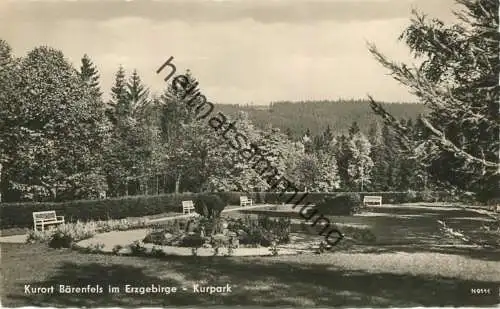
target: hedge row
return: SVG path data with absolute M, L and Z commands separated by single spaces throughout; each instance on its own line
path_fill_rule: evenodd
M 193 194 L 164 194 L 166 195 L 142 196 L 135 196 L 95 200 L 81 200 L 55 203 L 51 202 L 31 203 L 0 203 L 1 228 L 20 227 L 33 227 L 33 221 L 32 213 L 38 211 L 55 210 L 57 214 L 65 217 L 65 221 L 69 222 L 95 220 L 121 219 L 129 217 L 137 217 L 160 214 L 167 212 L 181 212 L 181 201 L 195 198 Z
M 333 197 L 341 195 L 359 195 L 362 197 L 366 195 L 374 195 L 381 196 L 384 204 L 410 203 L 413 202 L 439 202 L 437 201 L 450 202 L 453 198 L 448 192 L 427 191 L 411 192 L 333 192 L 323 193 L 311 192 L 307 193 L 301 192 L 297 193 L 289 192 L 285 193 L 273 192 L 253 192 L 249 193 L 231 192 L 218 193 L 228 204 L 233 205 L 239 204 L 239 198 L 241 195 L 245 195 L 254 200 L 254 203 L 263 203 L 278 204 L 287 203 L 294 204 L 300 201 L 300 204 L 315 204 L 323 200 L 328 197 Z
M 181 212 L 181 200 L 195 200 L 198 194 L 192 193 L 183 193 L 181 194 L 170 194 L 146 196 L 135 196 L 97 200 L 83 200 L 55 203 L 48 202 L 38 203 L 0 203 L 0 228 L 21 227 L 32 227 L 33 222 L 32 213 L 36 211 L 55 210 L 58 215 L 65 216 L 65 220 L 69 222 L 95 220 L 120 219 L 130 217 L 138 217 L 150 215 L 155 215 L 167 212 Z M 305 193 L 283 193 L 261 192 L 244 193 L 238 192 L 222 192 L 217 194 L 229 205 L 239 205 L 240 196 L 245 195 L 253 199 L 255 203 L 261 203 L 280 204 L 286 202 L 295 195 L 292 204 L 303 197 Z M 410 193 L 406 192 L 372 192 L 360 195 L 382 195 L 384 203 L 397 203 L 426 201 L 430 202 L 446 200 L 446 195 L 442 193 L 436 194 L 417 192 Z M 300 204 L 311 203 L 316 203 L 326 198 L 346 193 L 308 193 Z

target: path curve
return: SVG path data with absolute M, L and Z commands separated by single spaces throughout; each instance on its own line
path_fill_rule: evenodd
M 123 247 L 129 245 L 135 241 L 142 241 L 148 234 L 152 230 L 149 228 L 142 228 L 144 229 L 139 229 L 123 231 L 114 231 L 97 234 L 91 238 L 83 240 L 77 243 L 76 246 L 80 248 L 85 248 L 92 244 L 104 244 L 104 248 L 102 250 L 105 252 L 112 252 L 113 248 L 118 245 Z M 169 221 L 198 216 L 194 212 L 193 214 L 189 214 L 158 218 L 148 220 L 149 223 Z M 275 206 L 268 204 L 261 205 L 259 205 L 240 207 L 228 208 L 221 211 L 224 213 L 234 211 L 268 207 Z

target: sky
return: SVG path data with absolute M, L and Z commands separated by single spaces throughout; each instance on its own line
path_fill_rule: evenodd
M 63 51 L 68 60 L 79 68 L 82 55 L 88 53 L 100 72 L 102 92 L 108 93 L 119 65 L 123 65 L 128 74 L 135 68 L 154 94 L 165 88 L 163 74 L 157 75 L 156 70 L 172 55 L 179 74 L 189 68 L 198 80 L 201 92 L 213 103 L 249 104 L 262 105 L 274 101 L 292 101 L 349 98 L 366 98 L 368 93 L 378 100 L 387 102 L 416 101 L 406 88 L 391 78 L 388 71 L 379 64 L 368 51 L 367 42 L 375 43 L 380 50 L 392 59 L 408 63 L 414 62 L 405 44 L 396 39 L 410 22 L 412 8 L 447 22 L 455 20 L 451 11 L 459 8 L 452 0 L 239 0 L 77 0 L 55 1 L 0 0 L 0 37 L 10 44 L 16 56 L 23 56 L 36 46 L 47 45 Z

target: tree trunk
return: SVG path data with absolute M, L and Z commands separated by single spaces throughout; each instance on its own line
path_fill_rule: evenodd
M 0 162 L 0 204 L 2 201 L 2 196 L 3 184 L 2 179 L 3 181 L 2 176 L 2 168 L 3 166 Z
M 176 177 L 175 188 L 175 193 L 178 194 L 179 192 L 181 178 L 181 174 L 178 174 L 177 179 Z
M 159 177 L 160 176 L 156 175 L 156 195 L 159 195 Z

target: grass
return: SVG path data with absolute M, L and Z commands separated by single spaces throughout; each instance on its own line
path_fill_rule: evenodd
M 46 245 L 1 244 L 2 256 L 1 270 L 2 276 L 1 298 L 3 306 L 104 307 L 208 305 L 231 305 L 307 307 L 318 306 L 378 307 L 399 306 L 488 306 L 500 303 L 500 250 L 468 247 L 442 232 L 435 221 L 440 219 L 475 235 L 486 217 L 466 210 L 434 209 L 415 209 L 408 206 L 388 209 L 371 209 L 378 216 L 332 217 L 332 222 L 367 225 L 377 237 L 378 246 L 354 246 L 346 250 L 339 248 L 329 254 L 267 257 L 167 257 L 163 258 L 129 257 L 98 254 L 82 254 L 74 251 L 49 249 Z M 190 291 L 183 291 L 173 294 L 136 295 L 123 293 L 107 294 L 107 284 L 122 287 L 126 284 L 141 286 L 153 284 L 191 288 L 193 284 L 232 285 L 232 293 L 221 295 L 194 294 Z M 64 284 L 77 286 L 97 283 L 105 287 L 105 294 L 80 294 L 28 295 L 23 292 L 25 283 L 34 287 Z M 469 289 L 490 288 L 492 295 L 472 295 Z M 138 231 L 127 231 L 127 235 Z M 445 247 L 458 244 L 463 246 Z
M 31 229 L 25 228 L 10 228 L 6 229 L 1 229 L 0 231 L 0 235 L 1 237 L 17 235 L 24 235 L 28 233 Z
M 400 252 L 382 253 L 334 253 L 318 255 L 287 256 L 263 258 L 221 258 L 171 257 L 161 259 L 117 256 L 95 254 L 87 255 L 68 250 L 54 250 L 42 245 L 2 244 L 2 259 L 1 270 L 3 275 L 1 298 L 4 306 L 29 306 L 83 307 L 112 306 L 117 307 L 203 305 L 247 305 L 270 306 L 370 306 L 374 307 L 401 306 L 484 306 L 500 302 L 497 294 L 500 287 L 500 262 L 475 259 L 459 255 L 430 253 L 408 254 Z M 153 284 L 191 288 L 193 284 L 205 284 L 214 285 L 231 285 L 233 292 L 226 295 L 195 294 L 190 291 L 169 294 L 136 295 L 123 293 L 111 294 L 106 292 L 108 284 L 121 287 L 127 284 L 142 286 Z M 97 284 L 105 287 L 105 294 L 82 294 L 24 295 L 24 284 L 30 284 L 34 287 L 63 284 L 75 286 Z M 477 296 L 469 294 L 470 288 L 490 288 L 496 292 L 493 296 Z

